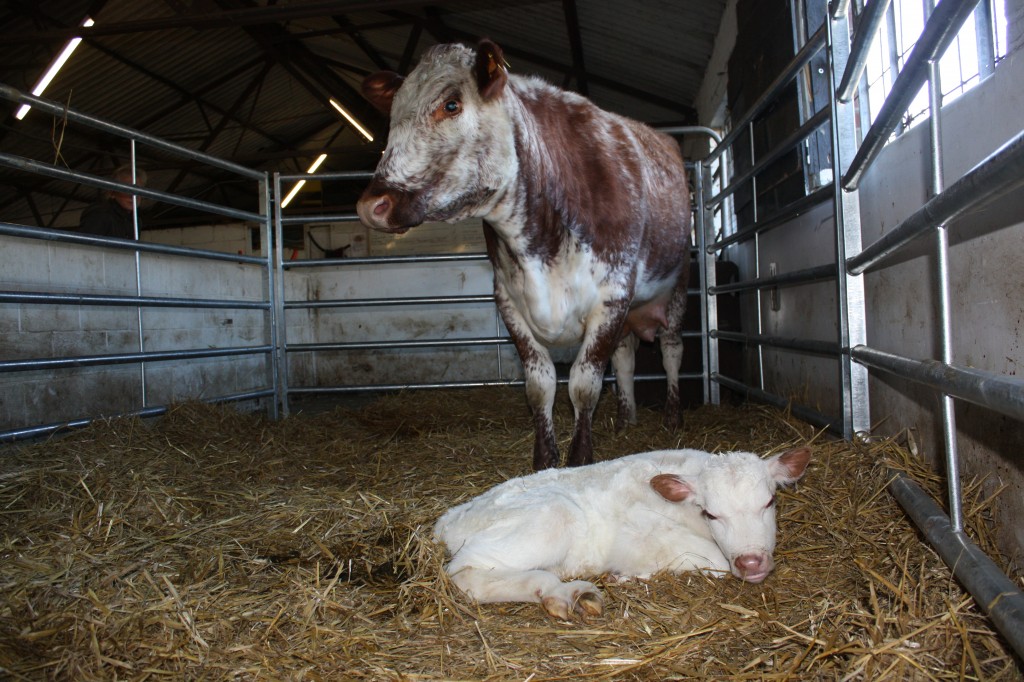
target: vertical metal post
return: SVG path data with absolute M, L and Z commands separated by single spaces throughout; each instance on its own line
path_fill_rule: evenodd
M 146 364 L 144 361 L 139 363 L 141 409 L 145 409 L 148 405 Z M 132 219 L 134 240 L 138 242 L 140 235 L 140 229 L 138 213 L 139 198 L 133 193 L 131 197 L 132 201 Z M 136 310 L 137 316 L 137 329 L 139 353 L 145 352 L 144 341 L 144 330 L 143 309 L 140 305 Z M 130 155 L 131 181 L 133 185 L 137 183 L 137 168 L 136 145 L 135 138 L 129 139 Z M 136 287 L 136 295 L 142 296 L 141 261 L 141 256 L 139 251 L 135 249 L 134 256 Z
M 856 434 L 869 432 L 870 428 L 870 412 L 867 367 L 853 362 L 850 351 L 852 347 L 867 343 L 865 300 L 863 275 L 852 275 L 848 272 L 847 259 L 858 254 L 862 248 L 859 197 L 859 190 L 845 191 L 842 187 L 842 179 L 857 150 L 855 107 L 853 102 L 841 103 L 837 97 L 837 86 L 847 66 L 851 44 L 849 19 L 845 17 L 838 19 L 828 19 L 829 85 L 833 100 L 831 126 L 834 170 L 833 175 L 836 238 L 835 243 L 837 269 L 837 303 L 839 343 L 842 352 L 839 363 L 844 438 L 853 439 Z
M 280 404 L 282 400 L 282 388 L 279 379 L 278 337 L 276 304 L 278 300 L 276 285 L 278 278 L 274 267 L 273 252 L 271 248 L 273 233 L 273 217 L 269 176 L 265 174 L 263 179 L 259 181 L 260 211 L 263 218 L 260 228 L 262 244 L 266 247 L 266 266 L 268 310 L 266 314 L 269 331 L 269 342 L 271 349 L 268 373 L 268 378 L 274 393 L 268 410 L 271 418 L 277 420 L 280 415 Z
M 718 310 L 717 297 L 709 294 L 709 290 L 716 285 L 716 264 L 714 252 L 707 249 L 707 244 L 714 239 L 714 223 L 706 201 L 711 192 L 711 172 L 710 165 L 702 160 L 695 165 L 695 193 L 697 201 L 697 227 L 698 255 L 697 262 L 701 295 L 701 319 L 702 327 L 704 400 L 705 404 L 720 404 L 720 385 L 711 378 L 719 373 L 719 343 L 717 338 L 712 338 L 710 331 L 718 328 Z
M 765 390 L 764 362 L 764 344 L 757 344 L 758 374 L 758 389 Z M 760 232 L 755 230 L 754 241 L 754 275 L 756 280 L 761 277 L 760 246 Z M 763 316 L 762 293 L 758 290 L 754 292 L 757 318 L 757 334 L 761 336 L 764 332 L 763 327 Z M 757 185 L 757 179 L 755 174 L 751 179 L 753 221 L 756 226 L 758 218 Z M 755 165 L 756 158 L 755 153 L 754 130 L 753 119 L 748 124 L 749 147 L 751 167 Z
M 993 35 L 993 0 L 981 0 L 975 10 L 975 24 L 976 42 L 978 55 L 979 79 L 983 81 L 993 74 L 995 66 L 995 49 Z
M 954 401 L 949 395 L 943 394 L 940 399 L 945 455 L 950 524 L 953 532 L 961 532 L 963 528 L 957 435 Z M 939 305 L 940 359 L 944 364 L 953 364 L 952 340 L 951 307 L 949 287 L 948 234 L 945 223 L 936 227 L 936 285 Z M 937 61 L 929 61 L 928 93 L 929 97 L 929 136 L 931 171 L 930 188 L 931 196 L 936 196 L 944 190 L 941 132 L 941 104 L 942 100 L 940 75 Z M 932 4 L 926 0 L 926 6 Z
M 283 256 L 283 238 L 280 173 L 275 172 L 273 176 L 273 240 L 267 242 L 268 258 L 272 258 L 275 275 L 273 301 L 273 323 L 276 330 L 276 343 L 273 351 L 277 357 L 277 374 L 278 398 L 282 415 L 289 416 L 289 401 L 287 359 L 287 340 L 285 314 L 285 298 Z

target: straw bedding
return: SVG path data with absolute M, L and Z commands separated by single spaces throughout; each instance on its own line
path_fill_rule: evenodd
M 887 465 L 908 468 L 930 488 L 939 486 L 896 441 L 855 444 L 831 441 L 783 413 L 758 406 L 705 407 L 687 412 L 685 428 L 673 435 L 660 428 L 660 413 L 641 408 L 638 426 L 616 435 L 611 427 L 613 400 L 603 399 L 595 424 L 598 459 L 657 448 L 749 449 L 766 453 L 811 441 L 815 452 L 809 472 L 797 487 L 780 495 L 777 569 L 761 586 L 686 574 L 605 586 L 606 614 L 589 622 L 555 622 L 533 604 L 472 605 L 464 601 L 443 574 L 444 551 L 430 540 L 431 525 L 442 511 L 509 477 L 528 473 L 533 432 L 521 390 L 488 389 L 384 396 L 362 408 L 294 415 L 277 422 L 225 408 L 186 403 L 157 421 L 109 421 L 44 443 L 4 450 L 0 465 L 0 675 L 10 679 L 117 680 L 642 680 L 703 679 L 804 680 L 1023 679 L 1020 665 L 935 554 L 926 548 L 884 489 Z M 964 505 L 972 535 L 991 550 L 987 511 L 993 503 L 972 483 Z M 559 434 L 569 434 L 571 413 L 563 397 L 558 407 Z

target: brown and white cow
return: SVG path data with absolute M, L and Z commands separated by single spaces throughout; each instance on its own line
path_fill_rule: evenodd
M 535 78 L 509 75 L 500 47 L 484 39 L 475 50 L 455 43 L 431 47 L 406 79 L 394 72 L 373 73 L 363 81 L 363 95 L 392 118 L 387 147 L 372 180 L 356 206 L 361 220 L 371 228 L 398 234 L 426 221 L 456 221 L 471 217 L 483 217 L 488 256 L 493 266 L 496 303 L 521 358 L 536 429 L 533 466 L 538 470 L 559 465 L 552 416 L 557 380 L 549 348 L 580 345 L 570 372 L 569 391 L 575 411 L 575 430 L 566 463 L 578 466 L 592 461 L 591 422 L 609 358 L 615 368 L 619 389 L 618 427 L 636 420 L 632 386 L 635 338 L 653 340 L 658 331 L 669 389 L 664 422 L 672 429 L 679 424 L 678 374 L 682 356 L 681 326 L 686 303 L 689 260 L 690 206 L 683 161 L 676 141 L 638 122 L 601 110 L 588 100 Z

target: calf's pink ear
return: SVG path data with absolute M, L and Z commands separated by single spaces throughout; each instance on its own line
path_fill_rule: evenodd
M 389 115 L 395 94 L 404 81 L 403 77 L 395 72 L 387 71 L 382 71 L 368 75 L 362 82 L 362 93 L 366 99 L 385 115 Z
M 768 460 L 770 473 L 777 484 L 787 484 L 795 482 L 803 475 L 811 457 L 811 451 L 809 447 L 804 446 L 789 450 L 773 457 Z
M 680 502 L 684 500 L 695 492 L 691 484 L 674 474 L 660 474 L 650 479 L 650 484 L 653 489 L 666 500 L 673 502 Z
M 480 95 L 483 100 L 487 101 L 499 95 L 502 91 L 507 80 L 507 65 L 501 48 L 495 43 L 487 39 L 482 39 L 478 45 L 474 70 Z

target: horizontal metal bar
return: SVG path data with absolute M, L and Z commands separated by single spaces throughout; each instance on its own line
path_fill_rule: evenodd
M 267 174 L 192 149 L 186 148 L 131 128 L 108 122 L 68 108 L 61 104 L 37 97 L 4 84 L 0 82 L 0 98 L 28 104 L 40 111 L 44 111 L 62 119 L 77 122 L 113 135 L 136 140 L 149 146 L 232 172 L 239 175 L 257 180 L 266 180 Z
M 380 341 L 293 344 L 289 344 L 287 348 L 288 353 L 326 351 L 378 350 L 380 349 L 395 350 L 452 347 L 462 347 L 485 346 L 489 348 L 499 344 L 512 344 L 512 339 L 508 337 L 498 337 L 478 338 L 444 339 L 423 339 Z
M 847 260 L 848 269 L 851 274 L 860 274 L 893 254 L 906 244 L 972 209 L 978 208 L 995 199 L 1024 182 L 1024 131 L 993 153 L 942 192 L 931 199 L 921 208 L 857 255 Z
M 791 151 L 797 145 L 830 119 L 831 113 L 831 103 L 816 113 L 795 131 L 788 136 L 749 169 L 734 177 L 730 184 L 707 200 L 707 206 L 712 209 L 718 206 L 724 199 L 732 194 L 751 178 L 756 175 Z
M 128 364 L 142 362 L 148 362 L 221 357 L 257 354 L 268 354 L 273 352 L 273 346 L 269 345 L 233 347 L 206 349 L 126 353 L 58 358 L 43 358 L 7 361 L 0 361 L 0 373 L 7 372 L 64 369 L 90 366 Z
M 918 484 L 902 473 L 893 471 L 888 488 L 890 493 L 904 509 L 957 578 L 971 594 L 979 608 L 989 616 L 996 628 L 1006 639 L 1018 656 L 1024 656 L 1024 595 L 1016 584 L 964 533 L 953 530 L 950 519 Z
M 872 0 L 866 7 L 856 26 L 856 34 L 852 43 L 842 81 L 837 89 L 836 98 L 841 102 L 845 103 L 851 101 L 856 87 L 860 79 L 867 62 L 870 49 L 892 0 Z
M 358 299 L 336 299 L 313 301 L 286 301 L 284 305 L 285 309 L 338 308 L 377 306 L 412 305 L 434 305 L 480 303 L 494 303 L 494 294 L 484 295 L 439 296 L 425 297 L 389 297 Z
M 473 337 L 469 338 L 439 339 L 386 340 L 382 341 L 347 342 L 312 343 L 302 344 L 290 344 L 287 349 L 288 353 L 299 352 L 373 350 L 388 350 L 417 349 L 451 347 L 491 347 L 498 344 L 509 345 L 513 343 L 510 337 Z M 702 336 L 701 331 L 687 331 L 681 333 L 681 338 L 698 338 Z
M 718 130 L 705 126 L 664 126 L 654 128 L 658 131 L 670 135 L 675 136 L 693 134 L 702 134 L 711 137 L 717 144 L 721 144 L 722 136 Z
M 716 382 L 725 387 L 742 394 L 746 397 L 789 411 L 793 415 L 802 420 L 820 428 L 825 428 L 835 434 L 841 435 L 843 431 L 842 419 L 830 418 L 810 408 L 797 404 L 790 400 L 769 392 L 748 385 L 717 373 L 711 373 L 711 380 Z
M 916 360 L 859 345 L 850 350 L 853 359 L 869 367 L 882 370 L 928 386 L 947 395 L 973 403 L 1019 420 L 1024 420 L 1024 380 L 975 369 L 946 364 L 935 360 Z
M 820 204 L 834 200 L 834 189 L 831 184 L 820 188 L 783 207 L 779 210 L 749 226 L 745 226 L 735 233 L 707 246 L 708 253 L 714 253 L 732 244 L 752 239 L 755 235 L 762 234 L 779 226 L 787 224 L 792 220 Z
M 368 392 L 389 392 L 409 390 L 419 390 L 493 387 L 497 386 L 520 387 L 525 386 L 525 381 L 521 379 L 512 380 L 493 380 L 446 382 L 401 383 L 374 385 L 331 386 L 315 387 L 291 387 L 287 390 L 290 395 L 345 394 Z M 664 374 L 643 374 L 634 376 L 634 382 L 644 382 L 662 380 L 666 378 Z M 703 380 L 703 373 L 680 373 L 679 380 Z M 607 375 L 603 377 L 603 384 L 614 384 L 615 376 Z M 569 377 L 557 377 L 557 383 L 561 385 L 568 385 Z
M 935 7 L 903 68 L 900 72 L 872 125 L 864 136 L 862 143 L 842 180 L 842 188 L 848 191 L 856 190 L 864 174 L 880 152 L 891 134 L 902 119 L 910 104 L 928 78 L 929 63 L 937 59 L 943 54 L 973 10 L 979 0 L 944 0 Z
M 716 295 L 759 289 L 777 286 L 784 286 L 802 284 L 836 278 L 837 268 L 835 264 L 827 264 L 779 275 L 715 286 L 708 289 L 709 294 Z
M 786 67 L 766 89 L 747 111 L 740 120 L 733 123 L 732 129 L 706 159 L 706 163 L 711 163 L 719 157 L 746 129 L 749 123 L 757 118 L 807 64 L 826 44 L 826 27 L 822 26 L 808 40 Z
M 128 250 L 209 260 L 227 261 L 242 264 L 267 265 L 267 258 L 263 257 L 232 254 L 220 251 L 205 250 L 126 239 L 97 236 L 63 230 L 26 226 L 0 222 L 0 235 L 57 242 L 89 245 Z
M 462 254 L 447 254 L 400 256 L 383 256 L 328 259 L 285 261 L 282 266 L 286 269 L 290 269 L 310 267 L 322 267 L 329 264 L 343 266 L 397 264 L 412 263 L 473 262 L 487 262 L 489 257 L 484 253 L 464 253 Z
M 185 298 L 88 294 L 77 294 L 0 291 L 0 303 L 41 304 L 86 305 L 121 306 L 201 308 L 212 309 L 257 309 L 268 310 L 271 303 L 264 301 L 243 301 L 220 299 L 195 299 Z
M 290 181 L 305 180 L 309 180 L 313 179 L 326 181 L 343 180 L 367 180 L 372 179 L 375 171 L 335 171 L 331 172 L 315 173 L 278 174 L 282 183 Z
M 718 330 L 710 331 L 712 337 L 724 341 L 728 341 L 800 351 L 835 357 L 839 356 L 841 352 L 839 344 L 834 342 L 757 334 L 747 334 Z
M 282 216 L 281 221 L 282 225 L 302 224 L 307 225 L 343 222 L 341 223 L 359 222 L 359 216 L 354 213 L 346 213 L 344 214 L 297 215 L 289 216 Z
M 47 435 L 72 429 L 86 426 L 98 419 L 115 419 L 131 417 L 153 417 L 163 415 L 169 411 L 170 406 L 162 405 L 96 418 L 85 418 L 9 430 L 0 432 L 0 442 L 9 442 Z M 266 388 L 212 398 L 202 399 L 203 403 L 216 404 L 266 398 L 275 396 L 274 388 Z
M 73 183 L 85 184 L 107 190 L 132 194 L 158 201 L 221 215 L 245 221 L 262 222 L 265 218 L 258 213 L 241 210 L 147 188 L 143 186 L 122 183 L 97 176 L 69 170 L 23 157 L 0 152 L 0 164 L 21 170 Z

